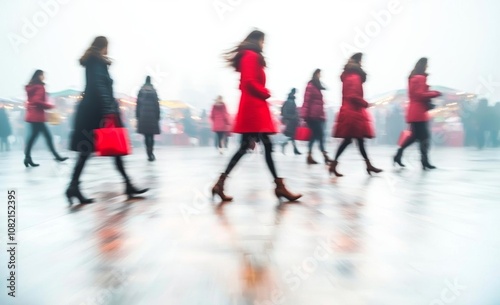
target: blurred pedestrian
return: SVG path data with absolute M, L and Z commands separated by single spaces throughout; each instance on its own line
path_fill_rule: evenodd
M 478 149 L 482 149 L 489 144 L 493 144 L 493 133 L 495 122 L 496 116 L 493 107 L 488 107 L 488 99 L 480 99 L 476 110 L 475 117 L 477 137 L 477 145 Z
M 148 157 L 148 161 L 152 162 L 156 160 L 154 153 L 154 136 L 160 134 L 160 128 L 159 124 L 160 120 L 160 106 L 157 92 L 151 82 L 151 77 L 147 75 L 145 83 L 140 90 L 138 94 L 136 108 L 137 132 L 144 135 L 146 151 Z
M 221 174 L 218 181 L 212 189 L 212 196 L 217 195 L 224 201 L 232 201 L 233 197 L 227 196 L 224 192 L 224 184 L 227 177 L 242 157 L 246 154 L 248 149 L 254 147 L 256 141 L 262 141 L 265 151 L 265 156 L 268 167 L 275 180 L 276 185 L 275 194 L 278 198 L 284 197 L 290 201 L 295 201 L 302 196 L 298 194 L 293 194 L 288 191 L 283 183 L 283 179 L 278 177 L 274 162 L 272 156 L 272 143 L 269 135 L 277 133 L 267 100 L 271 95 L 269 91 L 266 87 L 266 75 L 264 70 L 266 63 L 264 56 L 262 55 L 265 35 L 262 31 L 254 30 L 240 44 L 226 54 L 226 59 L 235 70 L 241 74 L 240 83 L 241 97 L 238 112 L 235 121 L 234 132 L 242 134 L 240 147 L 229 163 L 224 173 Z
M 106 37 L 98 36 L 80 59 L 80 64 L 85 68 L 86 74 L 86 86 L 83 99 L 79 103 L 75 115 L 74 129 L 71 138 L 71 150 L 79 152 L 79 156 L 74 169 L 69 187 L 66 192 L 67 198 L 71 206 L 72 199 L 76 197 L 82 204 L 89 204 L 94 202 L 94 199 L 85 198 L 81 193 L 79 188 L 80 176 L 87 161 L 95 150 L 94 135 L 94 130 L 101 128 L 111 128 L 124 126 L 120 117 L 119 105 L 113 96 L 113 81 L 109 74 L 108 67 L 111 63 L 107 56 L 108 52 L 108 41 Z M 115 155 L 114 160 L 117 169 L 124 179 L 125 185 L 125 192 L 130 199 L 135 195 L 144 193 L 149 189 L 136 189 L 132 184 L 125 170 L 122 157 Z
M 227 136 L 231 128 L 231 124 L 230 117 L 225 104 L 222 96 L 218 96 L 213 104 L 211 112 L 210 117 L 212 124 L 212 131 L 216 133 L 217 148 L 218 148 L 220 154 L 223 154 L 224 150 L 227 149 Z
M 193 140 L 196 140 L 197 135 L 198 135 L 196 126 L 194 121 L 192 117 L 191 111 L 189 108 L 185 108 L 183 112 L 183 117 L 181 120 L 181 122 L 183 129 L 184 134 L 188 137 L 191 144 L 193 144 Z
M 500 102 L 497 102 L 494 106 L 492 111 L 493 115 L 493 120 L 492 133 L 491 137 L 492 139 L 493 147 L 498 147 L 500 144 Z
M 334 138 L 342 138 L 344 139 L 340 145 L 335 156 L 335 160 L 331 162 L 329 170 L 330 174 L 334 174 L 338 177 L 344 176 L 338 173 L 336 169 L 339 158 L 348 145 L 355 139 L 358 145 L 359 150 L 366 163 L 366 169 L 368 174 L 382 172 L 382 170 L 377 168 L 372 165 L 366 152 L 364 138 L 370 139 L 375 137 L 374 127 L 367 109 L 370 106 L 364 98 L 363 85 L 365 83 L 367 74 L 362 67 L 362 53 L 355 53 L 348 61 L 340 78 L 343 84 L 342 93 L 342 105 L 335 123 L 333 134 Z
M 209 145 L 211 132 L 210 122 L 208 117 L 207 110 L 203 109 L 198 122 L 198 130 L 199 146 L 205 147 Z
M 283 133 L 285 137 L 287 137 L 285 141 L 281 144 L 282 148 L 282 153 L 285 154 L 285 148 L 290 140 L 293 146 L 295 155 L 302 155 L 298 149 L 296 144 L 295 139 L 296 130 L 298 126 L 300 121 L 300 117 L 297 108 L 295 100 L 296 89 L 294 87 L 289 94 L 287 99 L 281 108 L 282 122 L 285 126 L 285 129 Z
M 43 70 L 36 70 L 28 84 L 25 88 L 27 93 L 28 100 L 25 120 L 28 122 L 31 128 L 31 133 L 25 148 L 25 154 L 24 165 L 27 167 L 31 166 L 36 168 L 39 164 L 34 163 L 31 156 L 31 149 L 41 132 L 45 138 L 46 142 L 56 161 L 61 162 L 66 161 L 68 157 L 61 157 L 57 152 L 54 146 L 52 136 L 46 124 L 47 120 L 46 114 L 46 110 L 54 108 L 54 105 L 48 103 L 44 80 L 45 78 Z
M 326 116 L 322 91 L 325 89 L 320 80 L 321 76 L 321 69 L 316 69 L 313 74 L 312 78 L 308 83 L 305 91 L 304 100 L 301 110 L 301 116 L 306 122 L 312 134 L 308 147 L 308 155 L 306 160 L 307 164 L 319 164 L 312 158 L 312 149 L 315 142 L 318 141 L 320 150 L 323 155 L 325 164 L 329 164 L 330 160 L 324 146 L 324 133 Z
M 1 102 L 0 104 L 0 151 L 9 151 L 10 149 L 8 138 L 12 133 L 12 130 L 8 115 L 4 106 Z
M 464 136 L 464 146 L 468 147 L 469 146 L 473 146 L 476 142 L 476 136 L 477 136 L 474 124 L 474 112 L 471 105 L 469 101 L 463 100 L 459 103 L 460 107 L 460 111 L 459 113 L 463 128 Z
M 402 162 L 402 158 L 404 150 L 418 140 L 420 145 L 421 159 L 421 163 L 424 170 L 437 168 L 430 164 L 428 154 L 430 146 L 430 136 L 429 123 L 430 117 L 428 113 L 432 108 L 431 98 L 440 97 L 441 93 L 437 91 L 429 90 L 427 83 L 427 76 L 428 58 L 419 59 L 409 77 L 408 88 L 410 102 L 408 107 L 406 120 L 411 126 L 411 136 L 404 141 L 394 157 L 392 161 L 402 167 L 406 166 Z

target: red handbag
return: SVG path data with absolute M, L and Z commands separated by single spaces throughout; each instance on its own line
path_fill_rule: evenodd
M 132 149 L 131 148 L 128 132 L 126 128 L 101 128 L 99 129 L 95 129 L 94 132 L 95 139 L 94 140 L 96 155 L 99 156 L 122 156 L 131 154 Z
M 294 139 L 298 141 L 309 141 L 311 138 L 311 134 L 312 134 L 311 130 L 307 127 L 303 126 L 299 126 L 296 130 L 295 137 Z
M 409 130 L 406 130 L 402 131 L 399 138 L 398 143 L 399 146 L 402 146 L 406 140 L 412 136 L 412 132 Z

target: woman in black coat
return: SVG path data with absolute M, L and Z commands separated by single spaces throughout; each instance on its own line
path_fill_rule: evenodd
M 120 117 L 119 107 L 113 95 L 112 81 L 108 71 L 108 67 L 111 63 L 107 56 L 108 45 L 108 41 L 106 37 L 98 36 L 84 54 L 80 60 L 80 64 L 86 69 L 86 86 L 83 99 L 79 102 L 74 119 L 74 129 L 72 133 L 70 146 L 71 150 L 79 152 L 79 157 L 74 169 L 71 181 L 66 193 L 70 205 L 72 204 L 72 200 L 75 196 L 79 200 L 81 204 L 89 204 L 94 200 L 83 197 L 79 189 L 79 179 L 86 162 L 94 150 L 94 130 L 99 128 L 120 127 L 124 127 Z M 125 180 L 126 188 L 126 193 L 130 199 L 133 195 L 145 193 L 147 189 L 139 190 L 133 187 L 128 176 L 125 171 L 122 158 L 119 156 L 114 157 L 116 167 Z
M 9 145 L 8 138 L 12 133 L 12 131 L 10 123 L 6 112 L 5 109 L 1 103 L 0 105 L 0 151 L 5 151 L 3 150 L 9 151 L 10 149 Z
M 160 134 L 160 128 L 159 124 L 160 118 L 160 108 L 158 95 L 151 82 L 151 77 L 147 76 L 145 83 L 138 94 L 136 108 L 137 128 L 137 132 L 144 135 L 146 148 L 149 161 L 154 161 L 155 157 L 153 153 L 154 145 L 154 135 Z
M 285 129 L 283 133 L 287 138 L 282 144 L 282 151 L 285 155 L 285 147 L 291 139 L 294 149 L 294 155 L 301 155 L 297 148 L 295 140 L 296 129 L 297 129 L 300 120 L 299 115 L 295 101 L 295 96 L 296 90 L 294 87 L 289 94 L 287 100 L 283 105 L 281 111 L 282 119 L 282 123 L 285 124 Z

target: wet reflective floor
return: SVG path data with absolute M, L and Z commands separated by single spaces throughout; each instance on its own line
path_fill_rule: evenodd
M 0 153 L 0 184 L 4 199 L 8 188 L 18 191 L 18 283 L 16 300 L 7 297 L 6 204 L 2 204 L 0 257 L 1 285 L 0 304 L 45 305 L 102 305 L 106 304 L 141 305 L 171 304 L 180 305 L 285 304 L 344 305 L 439 305 L 443 304 L 500 305 L 500 149 L 479 151 L 468 148 L 435 148 L 431 153 L 431 159 L 439 169 L 428 173 L 420 170 L 417 148 L 409 149 L 405 157 L 406 169 L 392 168 L 393 147 L 369 147 L 372 163 L 384 169 L 384 173 L 373 177 L 367 175 L 362 160 L 352 146 L 341 159 L 339 169 L 346 177 L 330 178 L 324 165 L 306 166 L 304 156 L 275 154 L 278 171 L 292 191 L 305 194 L 300 203 L 280 203 L 274 196 L 272 179 L 260 154 L 254 153 L 245 157 L 227 181 L 227 193 L 235 197 L 234 202 L 222 205 L 210 198 L 209 189 L 231 156 L 221 156 L 211 148 L 165 148 L 157 148 L 157 163 L 148 163 L 141 148 L 126 158 L 126 165 L 135 185 L 152 188 L 142 200 L 127 201 L 122 181 L 109 158 L 93 158 L 85 169 L 82 178 L 82 193 L 98 200 L 94 205 L 69 207 L 63 195 L 75 160 L 74 155 L 67 163 L 57 164 L 46 151 L 33 152 L 33 158 L 41 167 L 24 169 L 20 152 Z

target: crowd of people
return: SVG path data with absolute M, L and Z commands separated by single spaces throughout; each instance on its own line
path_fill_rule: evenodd
M 288 143 L 292 142 L 294 155 L 302 155 L 296 143 L 297 129 L 306 127 L 310 134 L 306 161 L 308 165 L 320 164 L 313 157 L 313 144 L 318 143 L 320 152 L 330 174 L 339 177 L 343 176 L 338 169 L 340 157 L 351 143 L 355 142 L 366 164 L 366 170 L 369 176 L 383 171 L 372 165 L 365 146 L 365 139 L 376 138 L 374 123 L 368 110 L 372 105 L 365 100 L 363 90 L 367 75 L 362 66 L 363 53 L 353 54 L 346 64 L 340 77 L 342 84 L 342 105 L 336 116 L 330 135 L 341 140 L 333 158 L 329 157 L 325 144 L 327 120 L 320 69 L 315 70 L 304 91 L 304 102 L 300 108 L 296 103 L 296 88 L 291 90 L 281 110 L 282 130 L 276 124 L 267 100 L 271 95 L 266 85 L 266 60 L 263 55 L 265 33 L 255 30 L 233 49 L 224 55 L 229 65 L 241 75 L 240 82 L 241 97 L 237 114 L 233 119 L 229 113 L 222 96 L 217 96 L 210 112 L 203 111 L 198 122 L 194 122 L 188 108 L 182 120 L 183 132 L 190 137 L 198 137 L 201 145 L 207 145 L 212 133 L 216 135 L 215 146 L 222 155 L 228 149 L 228 138 L 232 133 L 241 134 L 239 147 L 212 189 L 212 195 L 220 197 L 223 202 L 234 199 L 225 193 L 225 181 L 243 156 L 259 143 L 263 148 L 266 163 L 276 185 L 275 192 L 277 197 L 296 202 L 302 195 L 288 191 L 274 163 L 272 135 L 282 132 L 285 140 L 280 143 L 283 154 Z M 75 197 L 81 204 L 93 203 L 93 199 L 85 197 L 80 190 L 80 177 L 87 161 L 96 150 L 96 130 L 110 128 L 119 129 L 125 127 L 117 101 L 113 95 L 113 81 L 108 71 L 111 62 L 107 57 L 108 39 L 101 36 L 96 38 L 80 59 L 81 66 L 85 69 L 86 85 L 82 100 L 78 103 L 73 119 L 69 148 L 78 155 L 66 194 L 71 205 Z M 428 112 L 433 108 L 432 99 L 442 95 L 437 91 L 430 90 L 427 81 L 427 58 L 420 58 L 408 78 L 409 105 L 405 115 L 402 109 L 396 108 L 390 116 L 400 129 L 402 115 L 411 127 L 411 133 L 403 140 L 393 158 L 394 163 L 403 167 L 403 151 L 415 142 L 419 142 L 422 168 L 428 170 L 437 168 L 429 161 L 429 153 L 431 133 L 429 126 L 430 117 Z M 51 133 L 46 124 L 49 115 L 48 110 L 54 107 L 47 99 L 43 71 L 37 69 L 26 87 L 27 100 L 25 120 L 30 126 L 30 134 L 26 142 L 24 163 L 25 167 L 37 167 L 31 153 L 33 145 L 40 134 L 44 136 L 47 145 L 57 162 L 64 162 L 68 159 L 57 152 L 53 142 Z M 149 75 L 138 94 L 135 114 L 137 121 L 136 132 L 143 135 L 147 158 L 151 163 L 157 159 L 154 153 L 155 136 L 161 133 L 160 123 L 161 114 L 158 94 Z M 500 102 L 490 108 L 487 100 L 481 99 L 476 110 L 464 113 L 462 118 L 467 145 L 475 138 L 478 148 L 499 145 L 500 113 Z M 112 155 L 116 167 L 124 180 L 126 194 L 130 197 L 145 193 L 148 189 L 135 188 L 127 174 L 121 154 Z M 9 150 L 8 138 L 13 132 L 4 107 L 0 104 L 0 150 Z

